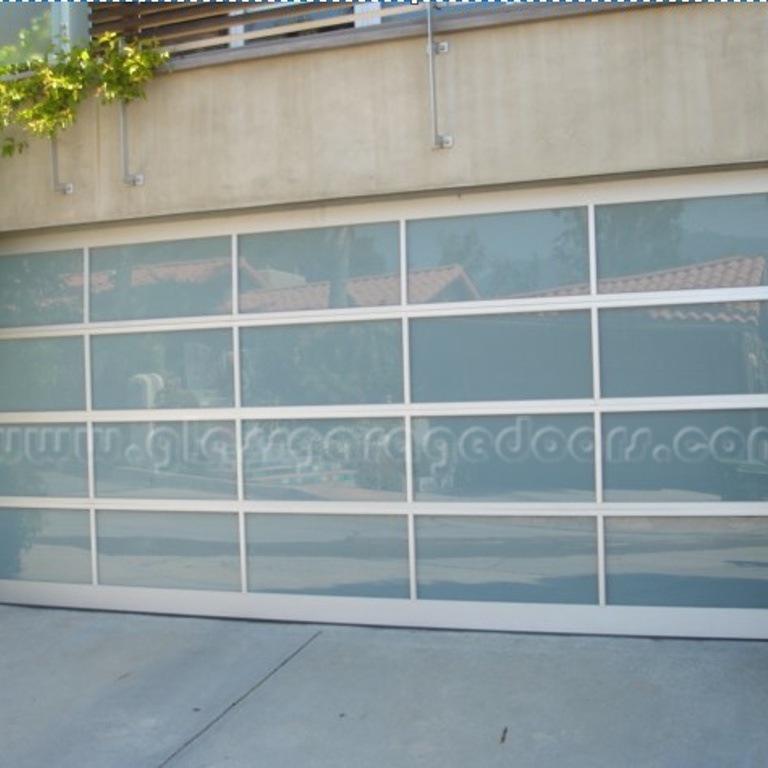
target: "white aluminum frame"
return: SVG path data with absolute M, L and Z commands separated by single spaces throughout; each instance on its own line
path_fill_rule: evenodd
M 48 337 L 80 337 L 85 345 L 86 407 L 84 411 L 2 414 L 0 421 L 9 424 L 39 423 L 86 424 L 88 455 L 88 498 L 2 498 L 0 507 L 87 510 L 92 541 L 93 585 L 44 584 L 0 580 L 0 602 L 271 619 L 506 630 L 713 637 L 748 637 L 768 639 L 768 610 L 606 606 L 604 521 L 606 517 L 767 516 L 765 504 L 754 502 L 660 503 L 604 502 L 602 478 L 602 414 L 614 413 L 768 408 L 768 395 L 619 398 L 600 397 L 599 309 L 768 300 L 768 287 L 603 295 L 597 292 L 595 229 L 595 206 L 603 204 L 768 192 L 768 173 L 763 170 L 614 182 L 537 190 L 507 190 L 291 211 L 252 213 L 184 223 L 183 238 L 230 235 L 232 266 L 232 315 L 157 320 L 89 322 L 90 304 L 86 279 L 84 287 L 84 323 L 0 330 L 0 340 Z M 589 225 L 589 295 L 420 305 L 407 305 L 406 220 L 567 207 L 586 206 Z M 454 403 L 412 403 L 410 393 L 410 320 L 419 318 L 455 317 L 569 310 L 589 312 L 591 320 L 593 390 L 591 399 Z M 592 414 L 595 428 L 595 502 L 562 503 L 472 502 L 418 502 L 413 499 L 412 418 L 447 416 Z M 589 606 L 468 602 L 417 599 L 416 519 L 420 516 L 589 517 L 595 520 L 598 549 L 598 604 Z M 406 498 L 396 502 L 265 502 L 244 499 L 242 422 L 257 419 L 322 419 L 343 418 L 402 418 L 405 429 Z M 243 328 L 390 319 L 401 324 L 405 396 L 402 403 L 358 406 L 241 407 L 239 337 Z M 400 303 L 389 307 L 331 309 L 263 314 L 241 314 L 238 305 L 238 245 L 241 234 L 392 221 L 399 222 L 400 264 Z M 318 597 L 248 593 L 247 514 L 394 515 L 407 519 L 410 599 Z M 98 586 L 97 509 L 237 513 L 240 534 L 241 586 L 240 593 Z M 234 347 L 234 407 L 197 409 L 93 411 L 90 363 L 90 337 L 118 333 L 214 329 L 231 329 Z M 219 501 L 96 498 L 93 426 L 104 423 L 204 421 L 232 421 L 237 433 L 237 499 Z M 178 220 L 3 238 L 0 254 L 81 248 L 87 275 L 93 247 L 180 239 Z

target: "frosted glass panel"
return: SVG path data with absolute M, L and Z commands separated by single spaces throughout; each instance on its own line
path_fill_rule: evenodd
M 78 410 L 85 408 L 83 340 L 77 337 L 0 341 L 0 411 L 35 411 Z
M 568 501 L 585 502 L 594 501 L 594 436 L 592 418 L 586 415 L 561 415 L 557 416 L 491 416 L 440 418 L 418 418 L 413 420 L 415 498 L 420 501 Z
M 0 579 L 74 583 L 91 583 L 90 529 L 88 512 L 82 511 L 19 509 L 0 509 Z
M 605 497 L 607 501 L 755 501 L 768 499 L 768 410 L 735 410 L 731 411 L 611 414 L 603 415 L 603 444 Z
M 415 402 L 488 401 L 592 397 L 590 318 L 587 312 L 563 312 L 413 320 L 410 327 L 412 397 Z
M 418 597 L 424 599 L 469 600 L 517 602 L 593 604 L 597 602 L 597 547 L 595 521 L 591 518 L 492 518 L 424 517 L 416 520 Z
M 237 518 L 235 514 L 219 514 L 143 511 L 98 511 L 97 518 L 99 580 L 101 584 L 144 587 L 220 590 L 234 591 L 240 589 L 240 574 Z
M 200 421 L 196 422 L 150 422 L 98 424 L 94 426 L 94 447 L 96 474 L 96 492 L 98 496 L 135 498 L 224 499 L 234 498 L 236 494 L 235 467 L 234 424 L 227 422 Z
M 233 406 L 233 370 L 232 335 L 230 330 L 200 330 L 177 332 L 128 334 L 92 337 L 93 397 L 94 407 L 98 409 L 166 408 L 183 408 Z
M 239 243 L 240 262 L 239 283 L 241 312 L 271 312 L 400 304 L 399 227 L 397 223 L 384 223 L 256 234 L 241 237 Z
M 242 329 L 240 336 L 242 353 L 242 399 L 245 406 L 353 404 L 403 402 L 401 324 L 396 321 L 335 323 Z
M 84 424 L 0 424 L 0 496 L 40 496 L 81 497 L 88 495 L 87 474 L 87 443 L 86 428 Z
M 580 294 L 589 292 L 586 208 L 565 208 L 549 210 L 433 219 L 407 222 L 407 239 L 409 271 L 408 294 L 410 303 L 425 303 L 492 299 L 565 293 Z
M 231 241 L 227 236 L 210 238 L 94 248 L 91 252 L 90 304 L 92 320 L 103 321 L 223 314 L 232 312 L 231 278 L 232 270 Z
M 270 592 L 369 597 L 409 598 L 407 525 L 404 517 L 321 515 L 249 515 L 247 522 L 249 569 L 249 590 L 256 592 Z
M 63 251 L 52 253 L 17 255 L 0 258 L 0 327 L 27 326 L 83 322 L 83 255 L 81 251 Z
M 675 200 L 601 206 L 596 207 L 597 251 L 599 291 L 603 293 L 636 292 L 758 286 L 767 284 L 766 260 L 768 256 L 768 194 Z
M 404 425 L 402 419 L 360 419 L 332 420 L 245 421 L 243 432 L 246 499 L 370 501 L 405 500 Z
M 660 306 L 600 311 L 602 390 L 603 396 L 655 396 L 768 393 L 768 302 L 741 302 L 736 303 Z
M 693 517 L 689 518 L 615 518 L 606 520 L 607 570 L 607 597 L 609 603 L 628 605 L 682 606 L 730 608 L 768 608 L 768 518 L 726 518 Z

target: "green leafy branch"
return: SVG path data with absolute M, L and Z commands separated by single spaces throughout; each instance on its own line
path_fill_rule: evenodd
M 150 41 L 126 42 L 115 33 L 104 34 L 86 46 L 76 46 L 47 57 L 35 57 L 21 64 L 0 65 L 0 135 L 2 139 L 0 154 L 5 157 L 20 153 L 27 147 L 28 141 L 13 134 L 1 135 L 7 130 L 19 129 L 24 136 L 52 139 L 75 122 L 79 105 L 93 95 L 104 104 L 121 101 L 128 102 L 145 97 L 145 85 L 167 61 L 169 55 Z

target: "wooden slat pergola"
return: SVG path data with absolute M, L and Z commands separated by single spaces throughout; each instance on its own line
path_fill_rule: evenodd
M 90 5 L 91 27 L 94 38 L 107 31 L 117 32 L 129 39 L 154 39 L 173 53 L 191 52 L 222 46 L 232 42 L 244 43 L 259 38 L 272 38 L 353 26 L 350 17 L 354 12 L 353 4 L 286 3 L 282 4 L 178 3 L 161 4 L 145 2 L 121 3 L 97 2 Z

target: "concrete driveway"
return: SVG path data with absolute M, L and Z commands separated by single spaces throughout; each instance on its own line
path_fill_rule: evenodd
M 267 623 L 39 609 L 0 605 L 0 768 L 416 768 L 625 768 L 764 768 L 768 763 L 768 642 L 663 640 L 407 630 Z

